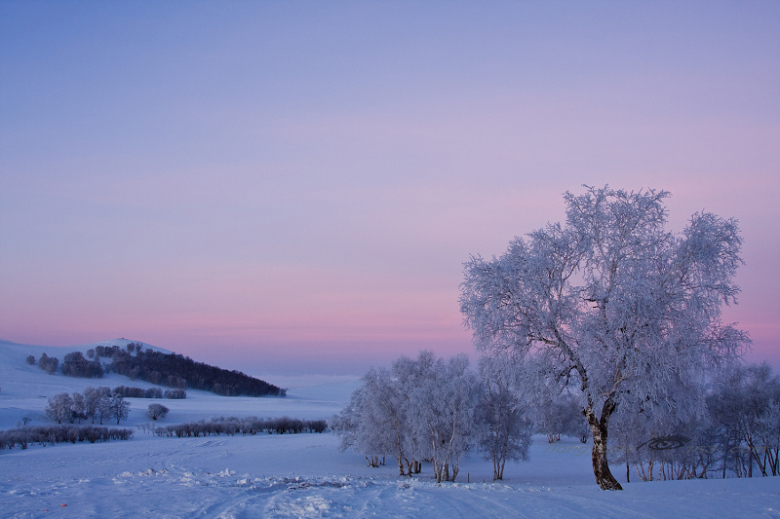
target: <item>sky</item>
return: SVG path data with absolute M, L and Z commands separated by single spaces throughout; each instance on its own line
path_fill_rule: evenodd
M 780 364 L 780 203 L 780 2 L 702 2 L 410 2 L 73 2 L 0 2 L 0 339 L 27 344 L 76 345 L 122 337 L 144 341 L 200 360 L 251 373 L 354 373 L 427 348 L 441 355 L 475 352 L 457 304 L 464 263 L 473 255 L 501 255 L 513 238 L 565 218 L 564 192 L 583 193 L 582 185 L 669 190 L 669 230 L 681 231 L 690 215 L 700 210 L 738 219 L 744 240 L 739 303 L 723 315 L 749 332 L 754 344 L 747 360 Z

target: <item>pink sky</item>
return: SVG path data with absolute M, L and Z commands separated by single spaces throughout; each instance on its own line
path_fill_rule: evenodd
M 73 345 L 121 337 L 140 340 L 230 368 L 262 373 L 277 371 L 360 373 L 368 366 L 428 348 L 444 355 L 474 351 L 457 308 L 463 264 L 471 254 L 500 255 L 513 237 L 565 218 L 562 194 L 583 184 L 671 190 L 670 228 L 679 232 L 692 212 L 704 210 L 739 219 L 745 240 L 740 305 L 725 312 L 755 339 L 750 360 L 768 360 L 780 368 L 779 328 L 780 186 L 780 4 L 771 2 L 535 3 L 286 3 L 110 4 L 73 2 L 0 4 L 0 339 L 23 343 Z

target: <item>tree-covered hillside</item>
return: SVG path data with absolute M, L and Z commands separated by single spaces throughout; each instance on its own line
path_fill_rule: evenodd
M 102 347 L 96 348 L 96 354 L 101 357 L 108 357 L 113 360 L 107 367 L 108 371 L 157 384 L 181 389 L 188 388 L 208 391 L 225 396 L 285 396 L 285 391 L 278 387 L 235 370 L 227 370 L 196 361 L 182 355 L 173 353 L 164 353 L 148 349 L 142 349 L 139 344 L 130 343 L 125 351 L 116 346 L 110 348 Z

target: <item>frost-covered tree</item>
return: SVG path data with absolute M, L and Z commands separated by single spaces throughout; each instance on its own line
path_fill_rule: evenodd
M 392 378 L 390 371 L 384 369 L 371 369 L 364 377 L 364 395 L 360 411 L 359 440 L 362 451 L 373 452 L 374 456 L 391 456 L 396 459 L 400 475 L 404 475 L 404 464 L 409 455 L 405 452 L 408 422 L 405 416 L 402 404 L 403 400 L 398 382 Z
M 340 438 L 339 450 L 343 452 L 349 449 L 354 449 L 359 452 L 357 445 L 360 416 L 360 412 L 364 398 L 364 392 L 362 386 L 352 392 L 347 406 L 329 420 L 329 428 L 335 432 Z M 376 465 L 369 462 L 369 465 L 376 466 Z M 372 452 L 372 455 L 376 454 Z M 366 456 L 368 460 L 368 454 Z
M 492 460 L 494 471 L 493 480 L 502 480 L 506 460 L 527 460 L 533 423 L 526 417 L 527 403 L 520 398 L 516 390 L 512 374 L 508 372 L 505 365 L 487 357 L 480 361 L 480 372 L 482 389 L 477 406 L 475 416 L 478 433 L 478 443 L 486 458 Z
M 708 399 L 708 404 L 712 418 L 717 425 L 723 459 L 723 474 L 728 467 L 739 477 L 753 475 L 753 466 L 757 466 L 763 476 L 778 475 L 778 455 L 780 451 L 780 379 L 772 373 L 770 366 L 765 363 L 760 365 L 740 366 L 734 368 L 729 374 L 718 381 L 715 391 Z
M 477 430 L 475 426 L 475 412 L 478 399 L 479 384 L 476 376 L 469 368 L 469 363 L 466 355 L 459 355 L 446 362 L 441 359 L 437 359 L 428 375 L 416 386 L 409 389 L 410 402 L 414 403 L 409 409 L 409 417 L 414 436 L 419 440 L 421 446 L 425 447 L 433 466 L 434 476 L 438 482 L 456 480 L 459 470 L 459 463 L 466 450 L 473 444 Z
M 400 475 L 404 475 L 404 463 L 407 457 L 404 451 L 405 441 L 408 426 L 400 405 L 397 383 L 392 379 L 388 370 L 371 368 L 363 378 L 363 385 L 352 393 L 349 405 L 331 420 L 331 428 L 341 436 L 341 451 L 351 448 L 365 456 L 370 466 L 378 466 L 381 458 L 388 456 L 395 457 L 398 463 Z
M 154 403 L 149 405 L 147 411 L 147 416 L 153 420 L 157 420 L 166 417 L 169 411 L 167 407 L 161 404 Z
M 47 406 L 44 411 L 47 416 L 52 419 L 57 421 L 58 424 L 62 424 L 63 419 L 69 422 L 72 422 L 73 415 L 72 411 L 73 403 L 71 396 L 67 393 L 60 393 L 50 398 Z
M 109 393 L 100 393 L 97 404 L 96 415 L 99 420 L 99 424 L 103 424 L 104 418 L 111 418 L 111 412 L 112 396 L 109 391 Z
M 50 357 L 44 352 L 39 359 L 38 364 L 40 368 L 50 374 L 54 374 L 57 370 L 59 365 L 59 360 L 55 357 Z
M 377 455 L 390 456 L 395 458 L 399 468 L 399 475 L 405 475 L 404 466 L 409 463 L 408 443 L 409 425 L 404 404 L 406 397 L 401 386 L 389 370 L 384 369 L 372 370 L 364 377 L 366 397 L 363 408 L 363 426 L 362 434 L 372 444 Z
M 71 407 L 73 418 L 77 420 L 80 424 L 82 420 L 87 418 L 86 413 L 86 401 L 84 397 L 81 393 L 75 392 L 71 395 L 72 403 L 72 407 Z
M 466 265 L 460 302 L 467 326 L 473 330 L 475 345 L 486 353 L 513 349 L 520 357 L 534 357 L 549 376 L 579 388 L 583 397 L 582 410 L 593 436 L 592 460 L 595 479 L 602 489 L 622 489 L 609 470 L 607 455 L 610 418 L 618 408 L 638 409 L 649 400 L 659 407 L 685 406 L 695 414 L 705 412 L 701 380 L 711 369 L 736 356 L 749 338 L 734 326 L 720 322 L 721 305 L 735 302 L 739 290 L 732 279 L 742 261 L 739 255 L 742 242 L 736 221 L 705 213 L 694 214 L 681 235 L 665 231 L 667 215 L 663 200 L 670 194 L 652 190 L 636 192 L 589 187 L 583 196 L 566 193 L 567 223 L 549 224 L 523 238 L 514 238 L 504 256 L 487 261 L 475 256 Z M 669 388 L 686 388 L 684 400 Z
M 404 449 L 406 454 L 407 474 L 420 473 L 422 460 L 432 460 L 432 450 L 425 431 L 420 429 L 416 423 L 421 411 L 420 407 L 425 405 L 430 396 L 422 394 L 421 389 L 427 381 L 435 377 L 436 370 L 441 367 L 441 363 L 431 351 L 421 351 L 416 360 L 403 356 L 394 361 L 392 367 L 393 378 L 398 382 L 402 399 L 402 408 L 406 421 L 407 432 L 405 436 Z
M 119 424 L 121 419 L 126 419 L 128 416 L 130 408 L 130 404 L 124 400 L 124 398 L 120 395 L 112 395 L 108 400 L 108 411 L 107 416 L 117 419 L 117 424 Z
M 83 391 L 84 401 L 84 413 L 86 417 L 91 419 L 91 423 L 94 424 L 96 417 L 100 419 L 102 425 L 102 418 L 108 415 L 108 405 L 111 392 L 110 388 L 106 387 L 96 388 L 92 387 L 88 387 Z
M 402 357 L 393 363 L 392 369 L 372 369 L 363 377 L 363 385 L 352 394 L 349 405 L 331 420 L 331 428 L 341 436 L 341 450 L 351 448 L 365 455 L 370 465 L 376 466 L 380 457 L 390 456 L 396 458 L 401 476 L 420 472 L 422 460 L 431 460 L 437 481 L 454 481 L 457 476 L 460 458 L 473 443 L 475 431 L 474 416 L 479 391 L 477 376 L 468 369 L 468 359 L 464 356 L 455 357 L 446 362 L 429 352 L 422 352 L 417 360 Z

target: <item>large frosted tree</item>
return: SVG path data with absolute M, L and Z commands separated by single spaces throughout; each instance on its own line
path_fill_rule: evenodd
M 579 197 L 566 192 L 567 216 L 566 224 L 550 224 L 510 243 L 506 254 L 488 261 L 476 256 L 466 263 L 460 303 L 467 326 L 472 329 L 476 346 L 489 354 L 510 351 L 516 356 L 530 358 L 555 382 L 580 389 L 582 410 L 593 436 L 592 462 L 596 481 L 602 489 L 622 489 L 610 471 L 607 458 L 609 423 L 617 408 L 639 412 L 646 406 L 683 410 L 694 415 L 705 410 L 701 382 L 710 370 L 735 357 L 748 339 L 745 333 L 721 321 L 721 305 L 735 303 L 739 290 L 732 279 L 742 261 L 739 255 L 742 242 L 736 221 L 705 213 L 694 214 L 681 235 L 666 231 L 667 215 L 664 202 L 669 192 L 649 190 L 635 192 L 589 187 Z

